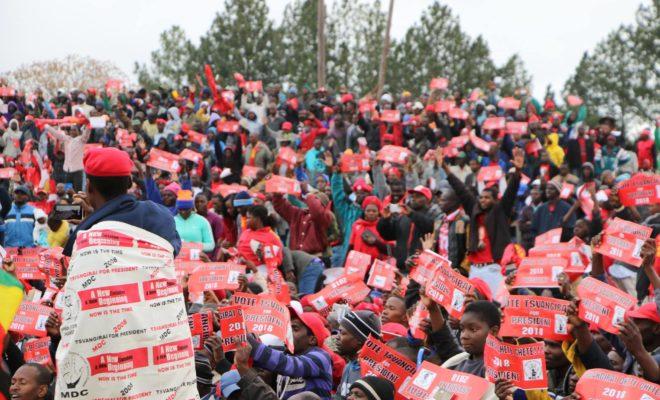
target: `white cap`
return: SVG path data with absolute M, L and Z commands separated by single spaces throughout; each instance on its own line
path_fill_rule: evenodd
M 393 99 L 391 95 L 388 93 L 386 93 L 381 96 L 381 102 L 392 103 L 393 103 Z

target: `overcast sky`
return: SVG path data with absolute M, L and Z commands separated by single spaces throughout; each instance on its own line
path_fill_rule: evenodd
M 3 9 L 0 15 L 0 35 L 3 39 L 3 54 L 0 58 L 0 73 L 30 62 L 60 57 L 74 53 L 104 60 L 110 60 L 132 77 L 133 63 L 148 61 L 150 52 L 158 47 L 158 35 L 173 24 L 179 24 L 194 42 L 208 30 L 214 15 L 225 2 L 220 0 L 1 0 Z M 542 96 L 549 82 L 558 91 L 575 68 L 583 52 L 590 49 L 610 31 L 622 23 L 632 23 L 640 0 L 444 0 L 459 18 L 462 29 L 473 37 L 481 34 L 487 41 L 495 62 L 501 64 L 513 53 L 519 53 L 533 77 L 533 90 L 536 96 Z M 416 22 L 431 0 L 396 0 L 392 29 L 394 37 L 402 37 L 408 27 Z M 267 0 L 272 18 L 279 21 L 288 0 Z M 385 9 L 389 0 L 381 0 Z M 329 9 L 333 0 L 326 0 Z

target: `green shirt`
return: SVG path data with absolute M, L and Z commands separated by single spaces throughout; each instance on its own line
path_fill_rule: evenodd
M 177 231 L 182 241 L 196 243 L 203 243 L 203 252 L 210 252 L 214 250 L 215 245 L 210 224 L 205 218 L 193 212 L 187 219 L 182 218 L 180 214 L 177 214 L 174 218 Z

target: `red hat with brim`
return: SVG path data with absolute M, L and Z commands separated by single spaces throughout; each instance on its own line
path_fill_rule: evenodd
M 325 321 L 323 317 L 317 313 L 311 312 L 307 312 L 299 313 L 292 307 L 288 307 L 292 319 L 296 318 L 300 320 L 312 333 L 317 339 L 318 347 L 324 347 L 324 343 L 326 339 L 330 336 L 330 332 L 328 330 L 325 326 Z
M 84 170 L 87 175 L 98 177 L 125 177 L 130 176 L 134 165 L 127 153 L 116 148 L 106 147 L 94 148 L 87 151 L 84 156 L 83 162 L 84 166 Z
M 633 310 L 628 312 L 627 315 L 630 317 L 640 319 L 645 319 L 650 320 L 656 323 L 660 323 L 660 315 L 657 308 L 656 304 L 653 302 L 651 302 L 637 307 Z
M 420 185 L 419 185 L 414 188 L 409 190 L 408 193 L 417 193 L 422 195 L 428 199 L 429 200 L 433 199 L 432 198 L 432 194 L 431 190 L 427 187 Z

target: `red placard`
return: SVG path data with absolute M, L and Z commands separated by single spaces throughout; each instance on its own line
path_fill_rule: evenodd
M 394 285 L 395 273 L 396 267 L 381 260 L 375 259 L 371 267 L 367 285 L 388 292 L 392 290 Z
M 385 379 L 389 381 L 395 386 L 395 394 L 403 384 L 406 379 L 416 372 L 416 367 L 415 363 L 377 339 L 370 335 L 362 348 L 359 355 L 359 362 L 362 375 L 374 375 Z M 400 395 L 396 399 L 404 399 Z
M 560 243 L 535 246 L 529 250 L 528 256 L 533 257 L 539 257 L 562 258 L 567 260 L 568 264 L 564 271 L 573 280 L 583 274 L 590 261 L 588 255 L 583 251 L 581 246 L 578 244 L 570 242 L 566 242 L 564 243 Z
M 119 128 L 116 133 L 116 140 L 122 148 L 132 148 L 137 140 L 137 136 L 134 132 L 129 134 L 128 130 Z
M 239 121 L 235 120 L 220 120 L 216 122 L 216 128 L 218 132 L 233 133 L 237 132 L 239 128 Z
M 608 370 L 604 369 L 589 369 L 580 377 L 575 388 L 575 393 L 579 394 L 581 399 L 596 400 L 629 399 L 651 400 L 660 398 L 660 385 L 645 380 L 636 376 Z
M 39 253 L 39 257 L 38 268 L 48 276 L 58 278 L 64 276 L 64 257 L 62 253 L 63 249 L 60 247 L 55 247 L 43 251 Z
M 508 297 L 508 303 L 504 309 L 503 320 L 499 333 L 503 337 L 528 337 L 543 338 L 558 341 L 568 340 L 572 337 L 568 332 L 568 320 L 566 312 L 571 302 L 568 301 L 539 296 L 521 296 L 513 295 Z
M 499 341 L 496 337 L 489 335 L 484 350 L 484 361 L 486 378 L 493 383 L 498 379 L 506 379 L 512 381 L 513 385 L 525 390 L 540 389 L 545 389 L 548 387 L 544 349 L 544 345 L 543 341 L 529 344 L 515 345 Z
M 11 257 L 15 272 L 17 278 L 27 280 L 47 280 L 48 278 L 46 274 L 39 267 L 40 257 L 37 255 L 13 255 Z
M 641 248 L 644 243 L 652 234 L 652 228 L 644 226 L 617 218 L 608 224 L 599 246 L 595 248 L 595 251 L 609 257 L 637 267 L 641 266 L 642 260 L 640 254 Z
M 467 278 L 463 276 L 448 265 L 444 263 L 436 263 L 437 269 L 435 274 L 431 281 L 427 283 L 425 294 L 437 303 L 443 306 L 452 317 L 459 318 L 463 315 L 465 296 L 473 289 Z
M 548 231 L 540 235 L 535 238 L 535 246 L 554 244 L 560 243 L 561 240 L 562 228 L 557 228 Z
M 195 143 L 201 145 L 205 143 L 207 138 L 205 134 L 189 130 L 186 134 L 186 140 L 191 141 L 189 142 Z
M 188 261 L 200 261 L 200 253 L 202 252 L 203 244 L 201 243 L 186 242 L 182 242 L 182 246 L 179 253 L 176 258 L 177 260 Z
M 51 342 L 49 335 L 41 338 L 31 339 L 25 342 L 22 349 L 24 359 L 26 363 L 37 363 L 43 365 L 50 366 L 54 365 L 51 358 L 49 349 Z
M 360 101 L 359 106 L 359 112 L 361 113 L 374 112 L 376 111 L 377 100 L 363 100 L 365 101 Z
M 54 312 L 54 309 L 43 305 L 26 301 L 23 301 L 20 306 L 11 323 L 8 330 L 13 332 L 40 337 L 45 337 L 47 334 L 45 324 L 51 312 Z
M 405 164 L 407 159 L 410 154 L 410 150 L 406 148 L 400 146 L 390 145 L 384 145 L 378 152 L 377 156 L 377 160 L 391 163 L 400 164 Z
M 447 268 L 451 268 L 451 262 L 444 257 L 430 250 L 424 250 L 418 257 L 415 266 L 410 273 L 409 277 L 421 285 L 424 285 L 432 279 L 442 264 Z
M 596 325 L 600 328 L 611 333 L 618 334 L 619 331 L 616 325 L 621 323 L 624 319 L 625 313 L 636 305 L 636 299 L 632 296 L 625 292 L 591 277 L 587 277 L 581 281 L 577 288 L 577 294 L 580 299 L 579 310 L 579 317 L 585 321 Z
M 525 152 L 528 154 L 533 154 L 543 149 L 543 147 L 538 139 L 534 139 L 529 141 L 525 144 Z
M 401 120 L 401 116 L 400 111 L 396 110 L 381 110 L 381 113 L 380 120 L 384 122 L 391 123 L 399 123 Z
M 505 129 L 507 134 L 516 134 L 523 135 L 527 133 L 528 129 L 528 123 L 526 122 L 506 122 Z
M 16 90 L 10 87 L 0 87 L 0 97 L 12 97 L 16 95 Z
M 430 90 L 434 90 L 438 89 L 439 90 L 446 90 L 448 87 L 448 78 L 440 77 L 436 78 L 434 78 L 430 81 L 429 86 Z
M 579 106 L 583 104 L 583 100 L 578 96 L 574 95 L 568 95 L 567 98 L 567 102 L 570 107 L 575 107 Z
M 268 268 L 268 277 L 267 275 L 268 283 L 268 292 L 283 304 L 290 304 L 291 298 L 289 288 L 281 273 L 276 267 L 271 267 L 273 268 Z
M 193 346 L 196 350 L 202 349 L 205 340 L 213 334 L 213 315 L 211 311 L 204 311 L 188 315 L 188 321 L 190 329 Z
M 477 179 L 480 182 L 490 182 L 499 181 L 504 175 L 504 174 L 500 166 L 496 165 L 492 166 L 481 167 L 478 174 Z
M 298 196 L 301 194 L 301 189 L 300 182 L 294 179 L 284 177 L 277 175 L 271 175 L 271 177 L 266 180 L 265 188 L 266 192 L 271 193 L 275 193 L 288 194 Z
M 362 172 L 371 170 L 370 161 L 369 157 L 362 154 L 349 154 L 343 153 L 340 158 L 341 172 L 345 173 Z
M 189 290 L 192 292 L 201 292 L 211 290 L 236 290 L 239 286 L 238 279 L 239 275 L 245 273 L 245 266 L 232 263 L 203 263 L 191 273 L 188 283 Z
M 0 179 L 11 179 L 16 173 L 17 172 L 15 168 L 0 168 Z
M 214 194 L 220 194 L 224 198 L 237 193 L 244 191 L 248 191 L 248 187 L 234 183 L 229 185 L 227 184 L 221 184 L 217 186 L 211 190 Z
M 278 163 L 283 164 L 288 164 L 289 167 L 293 167 L 297 164 L 298 160 L 298 156 L 293 148 L 287 147 L 281 147 L 278 152 L 277 159 Z
M 461 148 L 465 146 L 470 140 L 470 136 L 468 135 L 461 135 L 454 137 L 450 140 L 449 145 L 457 148 Z
M 455 109 L 455 102 L 454 102 L 450 100 L 438 100 L 434 105 L 434 111 L 437 113 L 449 113 L 454 107 Z
M 229 305 L 231 306 L 220 307 L 218 310 L 218 315 L 222 340 L 222 345 L 223 351 L 235 351 L 238 343 L 242 343 L 247 341 L 247 332 L 243 314 L 243 309 L 238 305 Z
M 456 107 L 449 110 L 448 114 L 450 118 L 462 120 L 467 120 L 469 116 L 469 112 L 460 108 Z
M 406 399 L 415 400 L 426 400 L 435 398 L 438 392 L 443 391 L 449 394 L 453 394 L 450 400 L 468 400 L 481 399 L 489 388 L 489 382 L 485 379 L 472 374 L 447 369 L 424 360 L 409 382 L 400 389 L 399 394 L 403 395 Z
M 293 341 L 292 332 L 290 324 L 290 315 L 287 307 L 271 296 L 265 295 L 256 295 L 240 292 L 234 294 L 231 300 L 233 304 L 241 306 L 243 310 L 243 315 L 247 330 L 258 335 L 271 334 L 281 339 L 287 346 L 292 353 L 293 351 Z
M 263 91 L 263 85 L 261 80 L 257 81 L 246 81 L 244 84 L 244 88 L 246 92 L 259 92 Z
M 473 146 L 478 149 L 484 152 L 488 153 L 490 149 L 490 144 L 485 140 L 477 136 L 475 132 L 471 131 L 469 134 L 469 139 Z
M 323 315 L 327 315 L 333 304 L 342 301 L 352 305 L 362 301 L 372 290 L 363 282 L 361 277 L 356 275 L 343 275 L 324 287 L 323 289 L 316 293 L 309 296 L 309 301 L 313 308 Z
M 235 95 L 233 91 L 231 90 L 224 90 L 220 92 L 221 97 L 225 99 L 226 101 L 231 103 L 232 102 L 235 100 Z
M 560 193 L 560 198 L 565 199 L 569 199 L 575 192 L 575 185 L 565 182 L 562 185 Z
M 506 119 L 503 117 L 489 117 L 484 121 L 482 126 L 482 130 L 490 130 L 505 129 L 506 125 Z
M 199 164 L 203 159 L 203 155 L 199 153 L 192 150 L 185 148 L 179 155 L 181 159 L 189 160 L 190 161 L 196 164 Z
M 622 205 L 630 207 L 633 206 L 656 204 L 660 202 L 660 175 L 656 174 L 652 175 L 648 175 L 643 173 L 638 173 L 629 179 L 617 185 L 619 199 Z
M 363 279 L 371 264 L 371 256 L 367 254 L 359 252 L 360 251 L 351 250 L 348 254 L 346 258 L 344 266 L 346 275 L 356 275 Z
M 536 257 L 525 257 L 522 261 L 517 270 L 514 283 L 512 287 L 517 288 L 552 288 L 559 287 L 557 276 L 566 269 L 568 264 L 567 260 L 560 258 Z
M 520 109 L 521 101 L 516 99 L 512 97 L 503 97 L 498 103 L 498 107 L 507 110 L 516 110 Z
M 412 315 L 409 320 L 410 331 L 413 337 L 420 340 L 425 340 L 427 335 L 425 331 L 422 330 L 420 326 L 421 322 L 430 317 L 430 314 L 428 310 L 421 302 L 418 302 L 414 311 Z
M 253 166 L 245 165 L 244 164 L 242 171 L 243 176 L 251 178 L 256 178 L 258 173 L 261 169 L 261 168 Z
M 179 162 L 179 156 L 175 154 L 171 153 L 152 147 L 149 154 L 149 160 L 147 161 L 147 165 L 154 168 L 167 171 L 171 173 L 175 173 L 179 171 L 180 167 Z

